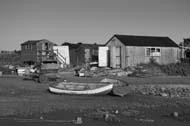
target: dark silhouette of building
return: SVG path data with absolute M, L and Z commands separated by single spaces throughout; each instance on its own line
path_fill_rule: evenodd
M 78 44 L 66 42 L 62 44 L 62 46 L 69 46 L 70 61 L 70 65 L 73 66 L 84 65 L 82 64 L 93 62 L 98 62 L 98 47 L 101 46 L 95 43 L 96 44 L 89 44 L 78 42 L 80 43 L 76 43 Z
M 52 42 L 48 40 L 44 39 L 40 40 L 30 40 L 25 42 L 21 44 L 21 61 L 26 64 L 30 64 L 29 65 L 37 63 L 42 62 L 45 60 L 47 61 L 48 60 L 55 60 L 55 57 L 52 55 L 54 55 L 53 50 L 53 46 L 55 45 L 57 45 Z
M 22 63 L 20 61 L 21 57 L 20 59 L 21 51 L 18 51 L 14 50 L 16 51 L 1 51 L 0 54 L 0 65 L 18 65 Z

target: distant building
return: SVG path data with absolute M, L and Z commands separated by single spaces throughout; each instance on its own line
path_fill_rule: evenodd
M 21 53 L 20 51 L 1 51 L 0 54 L 0 65 L 17 65 L 21 63 L 20 61 L 20 57 Z
M 8 51 L 2 50 L 1 49 L 0 54 L 12 54 L 16 51 Z
M 21 44 L 21 59 L 23 63 L 31 65 L 31 64 L 40 63 L 38 62 L 43 62 L 45 60 L 55 60 L 55 56 L 54 58 L 53 53 L 54 55 L 53 50 L 53 46 L 56 45 L 56 44 L 48 40 L 44 39 L 40 40 L 30 40 L 25 42 Z
M 183 42 L 180 43 L 181 53 L 181 58 L 182 62 L 186 62 L 190 63 L 190 38 L 185 38 Z
M 185 40 L 184 38 L 184 42 L 183 47 L 185 47 L 185 52 L 184 50 L 185 56 L 185 58 L 190 58 L 190 38 L 186 38 Z
M 179 46 L 173 41 L 168 37 L 164 37 L 146 36 L 142 36 L 122 35 L 114 35 L 106 44 L 107 47 L 109 47 L 110 56 L 109 57 L 110 61 L 109 66 L 115 68 L 125 68 L 129 66 L 134 66 L 141 63 L 146 63 L 150 62 L 151 59 L 154 59 L 157 63 L 162 64 L 176 63 L 179 59 Z
M 73 66 L 82 65 L 86 63 L 94 62 L 98 62 L 98 47 L 101 46 L 95 43 L 96 44 L 77 43 L 77 44 L 66 42 L 61 45 L 65 46 L 65 45 L 69 46 L 69 48 L 70 62 L 71 66 Z

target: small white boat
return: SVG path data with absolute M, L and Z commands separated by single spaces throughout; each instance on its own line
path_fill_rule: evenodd
M 61 82 L 57 84 L 58 85 L 49 86 L 49 91 L 53 93 L 62 94 L 69 94 L 86 95 L 92 95 L 101 94 L 101 95 L 110 93 L 112 91 L 113 87 L 114 84 L 108 83 L 84 83 L 68 82 Z

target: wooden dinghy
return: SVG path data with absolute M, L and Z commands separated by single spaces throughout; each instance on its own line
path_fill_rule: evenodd
M 112 94 L 118 96 L 123 97 L 128 94 L 129 94 L 130 90 L 128 86 L 129 86 L 129 83 L 125 82 L 126 81 L 115 79 L 109 78 L 105 78 L 101 80 L 101 82 L 110 83 L 114 84 L 113 91 L 112 89 Z
M 100 95 L 104 94 L 107 94 L 111 92 L 113 88 L 113 84 L 109 83 L 84 83 L 68 82 L 61 82 L 57 84 L 58 85 L 49 86 L 49 91 L 53 93 L 62 94 L 70 94 L 85 95 L 89 95 L 102 94 Z
M 122 80 L 109 78 L 105 78 L 100 81 L 102 84 L 102 82 L 106 83 L 110 83 L 114 84 L 114 87 L 118 87 L 119 86 L 124 87 L 122 86 L 126 86 L 130 85 L 126 82 Z

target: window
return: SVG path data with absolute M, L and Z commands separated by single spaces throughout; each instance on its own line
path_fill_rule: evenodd
M 27 51 L 29 49 L 29 45 L 27 43 L 26 48 Z
M 161 56 L 161 49 L 159 48 L 146 48 L 146 56 Z
M 98 50 L 94 49 L 92 49 L 92 55 L 98 55 Z
M 45 50 L 48 50 L 49 48 L 49 47 L 48 43 L 45 43 Z
M 150 48 L 146 48 L 146 56 L 150 56 L 150 52 L 151 54 L 150 49 Z

